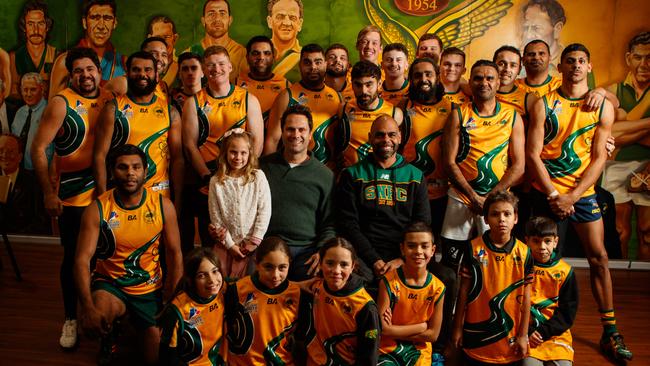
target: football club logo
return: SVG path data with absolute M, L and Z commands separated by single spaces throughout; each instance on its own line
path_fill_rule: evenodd
M 206 101 L 201 109 L 205 115 L 207 115 L 212 111 L 212 107 L 209 102 Z

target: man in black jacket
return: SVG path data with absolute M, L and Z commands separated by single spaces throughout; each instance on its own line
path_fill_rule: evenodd
M 369 135 L 369 141 L 372 146 L 372 154 L 342 172 L 337 191 L 339 226 L 340 233 L 352 242 L 362 260 L 374 273 L 374 277 L 378 277 L 403 264 L 400 254 L 399 244 L 402 240 L 404 227 L 414 221 L 422 221 L 430 224 L 431 218 L 428 202 L 426 181 L 421 171 L 405 161 L 397 152 L 401 139 L 398 124 L 393 118 L 387 115 L 382 115 L 373 122 Z M 368 281 L 373 278 L 369 270 L 362 270 L 362 274 Z

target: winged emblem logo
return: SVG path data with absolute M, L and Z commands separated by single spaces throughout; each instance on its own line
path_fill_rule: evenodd
M 455 46 L 462 49 L 474 39 L 483 36 L 488 29 L 497 24 L 502 17 L 506 15 L 509 8 L 513 6 L 513 0 L 482 0 L 476 1 L 466 0 L 441 11 L 430 20 L 420 27 L 414 30 L 394 19 L 382 6 L 379 0 L 363 0 L 365 12 L 371 23 L 379 28 L 383 39 L 388 43 L 403 43 L 409 51 L 409 58 L 413 59 L 416 54 L 418 41 L 422 35 L 429 33 L 435 34 L 442 40 L 444 48 Z

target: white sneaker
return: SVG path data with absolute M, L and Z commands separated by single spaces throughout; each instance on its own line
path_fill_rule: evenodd
M 77 321 L 75 320 L 66 319 L 62 329 L 62 333 L 59 341 L 62 348 L 72 348 L 76 345 L 77 341 Z

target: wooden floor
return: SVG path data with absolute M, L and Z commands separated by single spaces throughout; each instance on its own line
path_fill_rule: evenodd
M 4 249 L 4 245 L 0 244 L 0 257 L 5 268 L 0 272 L 0 365 L 94 365 L 98 344 L 83 338 L 75 352 L 63 352 L 58 344 L 63 315 L 58 272 L 62 249 L 55 245 L 36 245 L 26 244 L 14 245 L 14 249 L 23 273 L 24 282 L 16 282 Z M 650 345 L 648 333 L 650 322 L 650 272 L 626 271 L 613 271 L 613 276 L 618 324 L 626 338 L 626 343 L 635 355 L 630 365 L 650 365 Z M 574 337 L 574 347 L 576 351 L 575 365 L 598 366 L 611 364 L 598 352 L 598 340 L 601 332 L 596 305 L 592 297 L 586 270 L 576 270 L 581 291 L 578 317 L 572 330 Z M 131 342 L 122 340 L 123 349 L 118 364 L 136 364 L 127 360 L 133 359 Z

